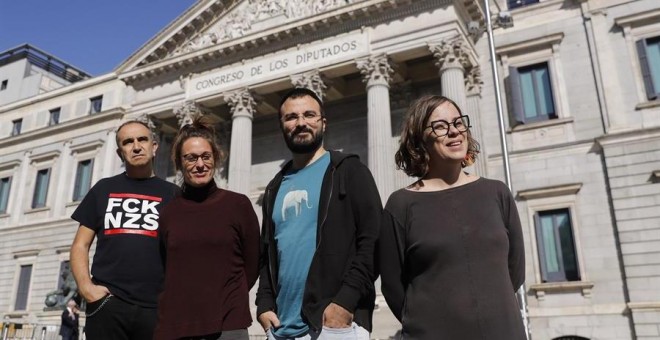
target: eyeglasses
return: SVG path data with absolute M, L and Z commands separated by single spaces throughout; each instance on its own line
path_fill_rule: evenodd
M 212 164 L 213 162 L 213 156 L 211 153 L 205 152 L 200 155 L 192 154 L 187 154 L 182 156 L 183 161 L 188 165 L 192 165 L 197 163 L 198 159 L 200 159 L 201 158 L 203 163 L 207 165 Z
M 306 122 L 310 124 L 315 124 L 319 122 L 323 118 L 322 114 L 309 110 L 311 111 L 306 111 L 301 115 L 294 113 L 290 113 L 282 115 L 282 122 L 285 123 L 296 122 L 301 118 Z
M 430 125 L 425 127 L 425 129 L 431 128 L 433 133 L 438 137 L 444 137 L 449 133 L 450 125 L 453 125 L 455 129 L 461 132 L 465 132 L 471 127 L 469 117 L 468 115 L 461 115 L 453 120 L 451 123 L 446 121 L 442 119 L 430 122 Z

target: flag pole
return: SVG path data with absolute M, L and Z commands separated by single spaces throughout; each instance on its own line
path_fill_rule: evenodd
M 497 65 L 492 27 L 491 14 L 489 4 L 489 0 L 484 0 L 484 5 L 486 21 L 486 25 L 489 45 L 490 58 L 494 84 L 499 128 L 500 140 L 504 170 L 505 183 L 513 193 L 510 169 L 508 149 L 507 145 L 502 106 L 502 99 L 500 87 L 500 82 L 497 69 Z M 525 291 L 525 286 L 524 282 L 517 292 L 519 302 L 520 312 L 523 322 L 527 339 L 529 340 L 531 337 L 529 326 L 529 321 Z

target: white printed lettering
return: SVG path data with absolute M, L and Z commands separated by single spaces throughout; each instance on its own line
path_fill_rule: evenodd
M 141 225 L 144 229 L 153 231 L 158 229 L 158 215 L 154 214 L 148 214 L 143 217 L 144 223 Z
M 125 216 L 129 219 L 123 223 L 123 227 L 126 228 L 130 228 L 139 229 L 140 225 L 136 223 L 135 223 L 141 216 L 140 214 L 132 213 L 126 213 Z
M 108 201 L 108 206 L 107 204 L 106 212 L 110 212 L 112 211 L 114 207 L 118 207 L 121 205 L 122 199 L 120 198 L 109 198 Z
M 126 212 L 134 213 L 139 211 L 138 205 L 140 204 L 140 200 L 132 198 L 131 198 L 124 200 L 122 204 L 122 209 Z M 133 205 L 133 207 L 130 206 Z

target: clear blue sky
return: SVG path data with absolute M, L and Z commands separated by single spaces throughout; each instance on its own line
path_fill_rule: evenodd
M 95 76 L 103 74 L 111 71 L 156 34 L 193 4 L 194 0 L 0 0 L 0 52 L 23 44 L 28 43 L 54 56 Z

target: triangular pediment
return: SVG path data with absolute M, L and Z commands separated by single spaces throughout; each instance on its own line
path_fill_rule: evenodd
M 358 3 L 371 2 L 367 0 L 236 0 L 232 1 L 208 0 L 200 0 L 166 27 L 119 66 L 116 71 L 120 73 L 128 72 L 140 67 L 200 50 L 215 45 L 228 43 L 246 36 L 261 32 L 266 32 L 278 27 L 316 16 Z

